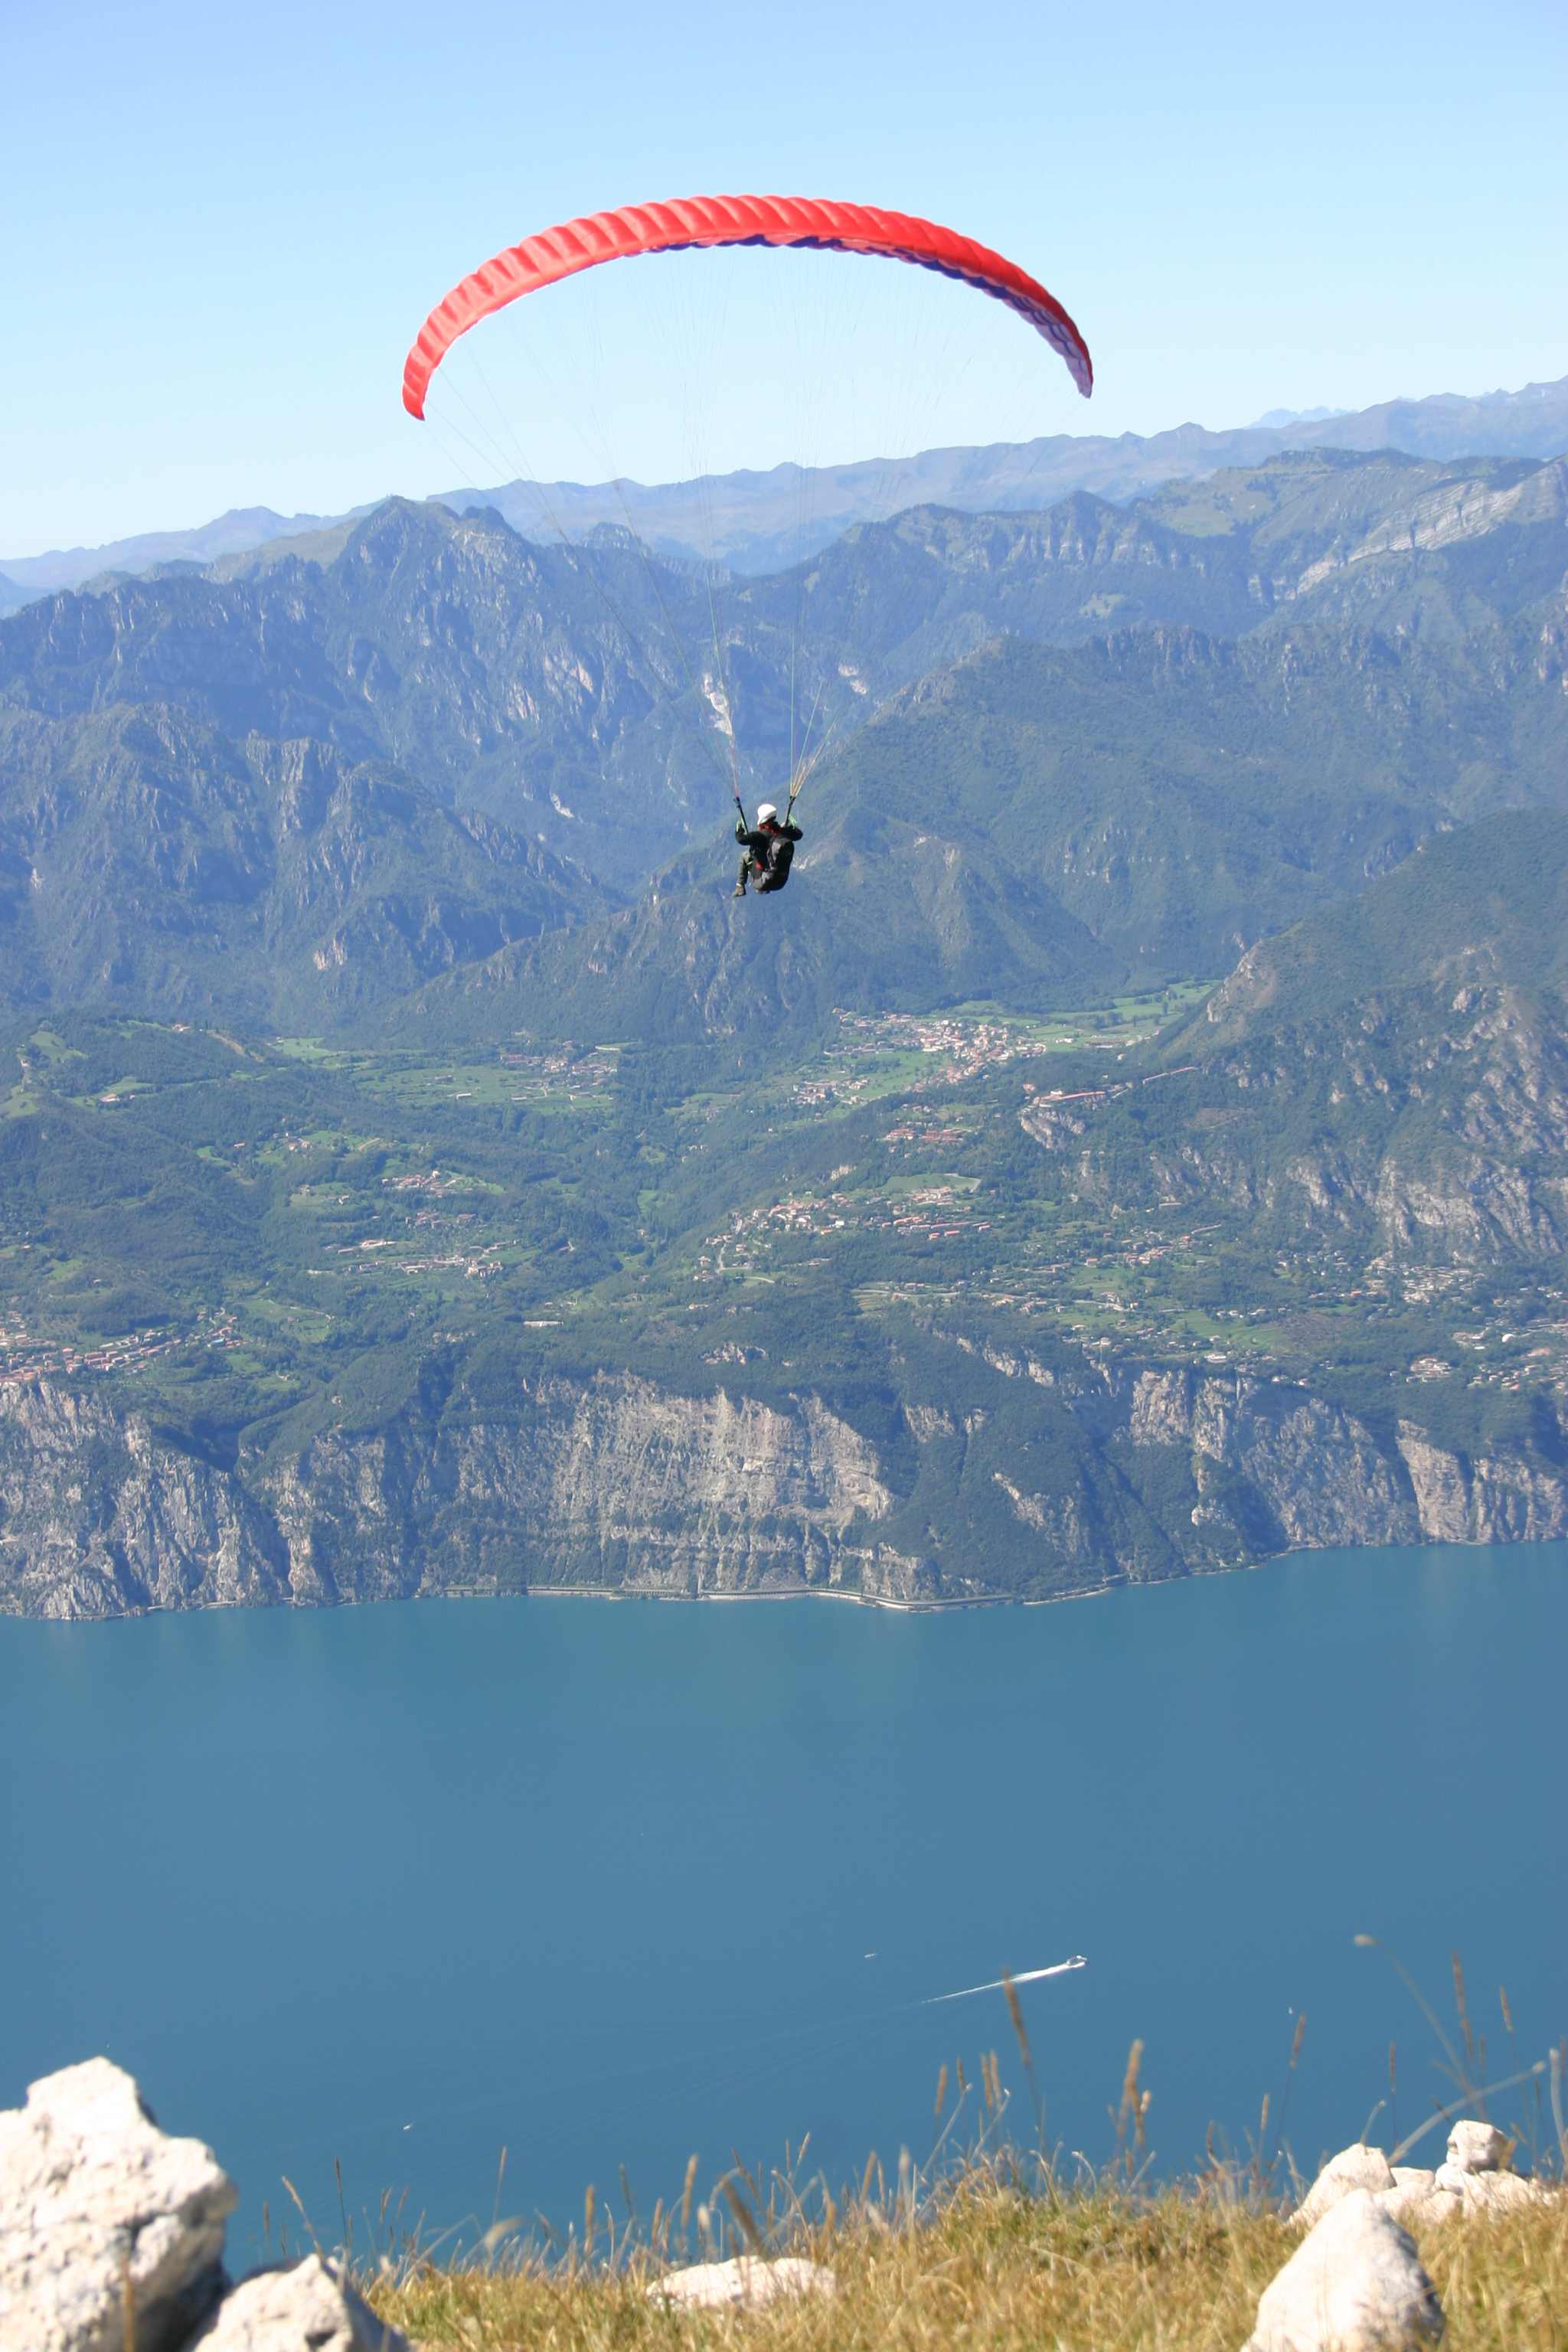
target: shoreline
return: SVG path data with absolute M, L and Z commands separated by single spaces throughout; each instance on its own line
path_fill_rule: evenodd
M 848 1590 L 806 1586 L 751 1591 L 665 1591 L 638 1587 L 586 1585 L 532 1585 L 514 1593 L 470 1588 L 413 1595 L 416 1599 L 584 1599 L 608 1602 L 647 1601 L 675 1605 L 760 1603 L 779 1603 L 819 1600 L 884 1610 L 896 1613 L 950 1613 L 957 1610 L 1021 1605 L 1011 1595 L 1000 1594 L 963 1598 L 905 1601 Z
M 59 1615 L 0 1606 L 0 1619 L 36 1624 L 76 1625 L 121 1622 L 167 1615 L 218 1614 L 227 1611 L 326 1611 L 367 1608 L 394 1603 L 542 1601 L 563 1600 L 610 1603 L 646 1602 L 675 1606 L 828 1601 L 904 1615 L 937 1615 L 984 1610 L 1048 1608 L 1143 1589 L 1152 1590 L 1256 1572 L 1285 1561 L 1331 1554 L 1403 1549 L 1418 1552 L 1519 1550 L 1568 1547 L 1568 1537 L 1421 1540 L 1408 1546 L 1364 1545 L 1292 1546 L 1258 1559 L 1193 1569 L 1175 1575 L 1136 1580 L 1123 1577 L 1047 1594 L 985 1593 L 960 1597 L 904 1600 L 849 1589 L 800 1585 L 784 1589 L 725 1591 L 667 1591 L 637 1587 L 583 1584 L 532 1585 L 502 1590 L 492 1585 L 448 1586 L 405 1592 L 305 1601 L 288 1595 L 271 1602 L 246 1600 L 196 1601 L 184 1606 L 154 1603 L 107 1612 Z

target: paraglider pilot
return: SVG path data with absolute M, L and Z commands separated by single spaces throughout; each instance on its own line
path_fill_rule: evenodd
M 787 883 L 795 844 L 802 838 L 801 829 L 790 821 L 780 823 L 776 806 L 764 801 L 758 808 L 756 829 L 748 828 L 742 816 L 735 825 L 735 837 L 743 848 L 734 896 L 743 897 L 751 884 L 760 895 L 783 889 Z

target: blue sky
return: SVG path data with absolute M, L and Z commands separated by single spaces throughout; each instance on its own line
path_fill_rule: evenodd
M 884 454 L 920 442 L 1243 423 L 1264 410 L 1516 384 L 1568 372 L 1568 11 L 1531 0 L 1282 9 L 1228 5 L 886 5 L 498 6 L 486 0 L 276 0 L 265 10 L 5 1 L 0 294 L 9 331 L 0 393 L 0 557 L 200 521 L 233 505 L 332 512 L 395 488 L 414 494 L 517 471 L 405 420 L 397 398 L 403 352 L 431 302 L 496 246 L 576 212 L 647 197 L 733 187 L 862 197 L 945 220 L 1021 259 L 1068 303 L 1095 350 L 1100 385 L 1088 407 L 1026 329 L 942 280 L 831 261 L 742 254 L 692 294 L 700 257 L 632 265 L 535 299 L 537 349 L 500 320 L 486 362 L 534 471 L 595 478 L 573 386 L 592 382 L 616 467 L 650 479 L 715 465 Z M 707 345 L 694 360 L 683 306 L 712 297 Z M 833 290 L 781 340 L 780 304 L 814 302 L 831 271 Z M 682 361 L 700 374 L 699 396 L 672 392 Z

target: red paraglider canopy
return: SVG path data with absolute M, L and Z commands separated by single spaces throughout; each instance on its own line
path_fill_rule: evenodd
M 763 244 L 881 256 L 933 269 L 962 280 L 1016 310 L 1058 352 L 1085 398 L 1092 391 L 1092 362 L 1086 344 L 1069 315 L 1047 290 L 1016 264 L 967 237 L 921 218 L 852 203 L 782 196 L 720 195 L 685 198 L 607 211 L 548 229 L 500 252 L 459 282 L 430 314 L 405 361 L 403 398 L 408 413 L 421 419 L 430 378 L 453 342 L 478 321 L 523 295 L 602 262 L 649 253 L 694 247 Z

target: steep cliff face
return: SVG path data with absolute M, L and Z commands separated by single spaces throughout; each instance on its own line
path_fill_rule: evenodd
M 1568 1534 L 1568 1420 L 1562 1399 L 1546 1407 L 1531 1450 L 1469 1454 L 1437 1444 L 1413 1418 L 1401 1419 L 1394 1442 L 1384 1442 L 1363 1420 L 1292 1383 L 1239 1373 L 1116 1365 L 1072 1399 L 1070 1409 L 1095 1444 L 1095 1455 L 1138 1500 L 1170 1544 L 1170 1573 L 1247 1563 L 1280 1551 L 1429 1541 L 1485 1543 L 1554 1539 Z M 1008 1486 L 1016 1514 L 1065 1551 L 1063 1565 L 1087 1570 L 1094 1555 L 1077 1517 Z M 1103 1562 L 1108 1575 L 1136 1566 L 1121 1559 Z
M 1116 1389 L 1126 1412 L 1125 1436 L 1134 1456 L 1173 1446 L 1198 1496 L 1191 1515 L 1205 1546 L 1227 1550 L 1258 1536 L 1261 1512 L 1282 1549 L 1415 1541 L 1423 1533 L 1415 1502 L 1398 1460 L 1384 1454 L 1363 1423 L 1300 1390 L 1237 1376 L 1201 1377 L 1188 1371 L 1144 1370 Z
M 843 1587 L 894 1601 L 934 1595 L 939 1581 L 928 1564 L 866 1536 L 892 1504 L 869 1444 L 810 1395 L 783 1412 L 750 1398 L 669 1396 L 636 1379 L 605 1376 L 584 1383 L 546 1379 L 526 1388 L 508 1421 L 439 1427 L 398 1420 L 370 1434 L 331 1433 L 280 1465 L 242 1456 L 231 1470 L 200 1460 L 103 1401 L 45 1382 L 0 1391 L 0 1606 L 26 1614 L 80 1619 L 154 1608 L 280 1602 L 310 1605 L 436 1592 L 571 1586 L 693 1595 Z
M 1509 1541 L 1568 1536 L 1568 1425 L 1560 1414 L 1542 1451 L 1470 1457 L 1440 1446 L 1410 1418 L 1386 1444 L 1352 1414 L 1288 1384 L 1150 1366 L 1109 1366 L 1071 1391 L 1042 1384 L 1024 1358 L 987 1360 L 999 1403 L 956 1416 L 932 1399 L 906 1406 L 915 1467 L 879 1450 L 814 1395 L 775 1404 L 728 1392 L 679 1396 L 631 1377 L 543 1378 L 524 1388 L 506 1419 L 428 1423 L 408 1414 L 371 1433 L 334 1433 L 283 1462 L 242 1454 L 231 1467 L 202 1459 L 96 1393 L 44 1382 L 0 1392 L 0 1606 L 15 1613 L 70 1619 L 216 1605 L 319 1605 L 420 1594 L 572 1589 L 699 1597 L 833 1591 L 893 1606 L 1043 1597 L 1255 1562 L 1284 1549 L 1426 1541 Z M 950 1507 L 955 1492 L 995 1496 L 994 1519 Z
M 1568 1535 L 1568 1481 L 1560 1471 L 1507 1455 L 1472 1459 L 1432 1444 L 1416 1426 L 1401 1422 L 1397 1446 L 1412 1486 L 1422 1538 L 1436 1541 L 1464 1542 L 1553 1539 Z
M 723 1391 L 694 1398 L 669 1395 L 636 1378 L 605 1375 L 583 1383 L 548 1377 L 523 1386 L 515 1420 L 323 1438 L 263 1485 L 287 1553 L 292 1597 L 331 1601 L 369 1591 L 605 1584 L 648 1593 L 727 1593 L 859 1581 L 859 1555 L 845 1553 L 844 1536 L 858 1517 L 877 1520 L 892 1504 L 869 1444 L 809 1395 L 785 1412 Z
M 0 1389 L 0 1603 L 14 1613 L 70 1619 L 112 1616 L 148 1609 L 266 1602 L 289 1596 L 287 1557 L 270 1514 L 237 1476 L 155 1437 L 143 1420 L 119 1414 L 102 1392 L 82 1393 L 47 1381 Z

